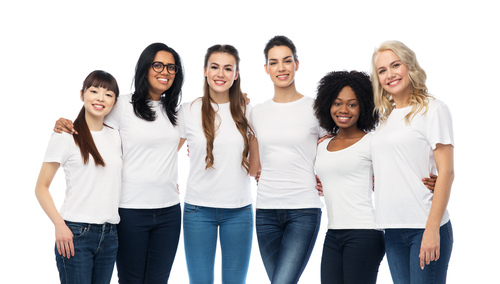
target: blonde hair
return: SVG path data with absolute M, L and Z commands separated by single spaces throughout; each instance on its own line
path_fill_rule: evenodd
M 383 121 L 387 119 L 392 111 L 394 102 L 392 95 L 385 90 L 379 81 L 376 65 L 376 61 L 377 57 L 381 52 L 389 50 L 393 51 L 399 59 L 408 68 L 408 74 L 411 85 L 412 92 L 409 100 L 409 104 L 412 105 L 412 109 L 405 117 L 406 124 L 410 124 L 411 119 L 418 113 L 425 109 L 422 114 L 426 114 L 428 107 L 428 98 L 433 96 L 428 94 L 428 91 L 425 83 L 427 77 L 425 71 L 421 68 L 413 51 L 400 41 L 384 41 L 373 53 L 371 67 L 371 78 L 374 95 L 375 111 L 380 114 L 380 120 Z

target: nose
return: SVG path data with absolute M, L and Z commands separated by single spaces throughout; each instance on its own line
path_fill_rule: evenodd
M 388 77 L 391 78 L 396 74 L 394 72 L 390 67 L 387 72 L 388 72 Z
M 282 62 L 279 62 L 278 65 L 278 71 L 284 71 L 285 70 L 284 66 L 286 65 Z
M 342 104 L 339 110 L 339 112 L 344 113 L 348 113 L 348 108 L 346 103 Z

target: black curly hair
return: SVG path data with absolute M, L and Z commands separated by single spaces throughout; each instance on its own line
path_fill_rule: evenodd
M 314 105 L 315 114 L 318 119 L 321 126 L 330 133 L 336 135 L 340 129 L 332 119 L 330 110 L 333 103 L 341 91 L 346 86 L 350 86 L 356 95 L 360 110 L 360 115 L 357 124 L 358 129 L 367 132 L 374 130 L 378 123 L 379 118 L 378 114 L 374 111 L 374 102 L 372 85 L 368 74 L 364 72 L 352 71 L 334 71 L 327 74 L 318 82 L 317 95 Z

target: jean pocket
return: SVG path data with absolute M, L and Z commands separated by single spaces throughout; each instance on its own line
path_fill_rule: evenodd
M 68 228 L 70 229 L 73 234 L 73 237 L 74 239 L 82 237 L 88 230 L 87 231 L 87 226 L 84 224 L 79 223 L 75 223 L 71 222 L 72 223 L 67 223 Z
M 112 226 L 111 224 L 111 229 L 110 231 L 112 235 L 116 237 L 118 236 L 117 227 L 117 226 L 113 224 Z
M 198 206 L 193 205 L 185 203 L 184 206 L 184 213 L 189 214 L 196 213 L 200 207 Z

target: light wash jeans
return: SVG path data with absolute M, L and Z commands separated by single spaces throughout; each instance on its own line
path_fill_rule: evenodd
M 220 233 L 220 242 L 222 261 L 222 284 L 240 284 L 246 283 L 246 279 L 250 258 L 253 233 L 253 213 L 251 204 L 245 207 L 229 209 L 198 206 L 185 203 L 184 208 L 183 226 L 184 238 L 185 254 L 190 282 L 192 284 L 214 283 L 214 267 L 218 233 Z

